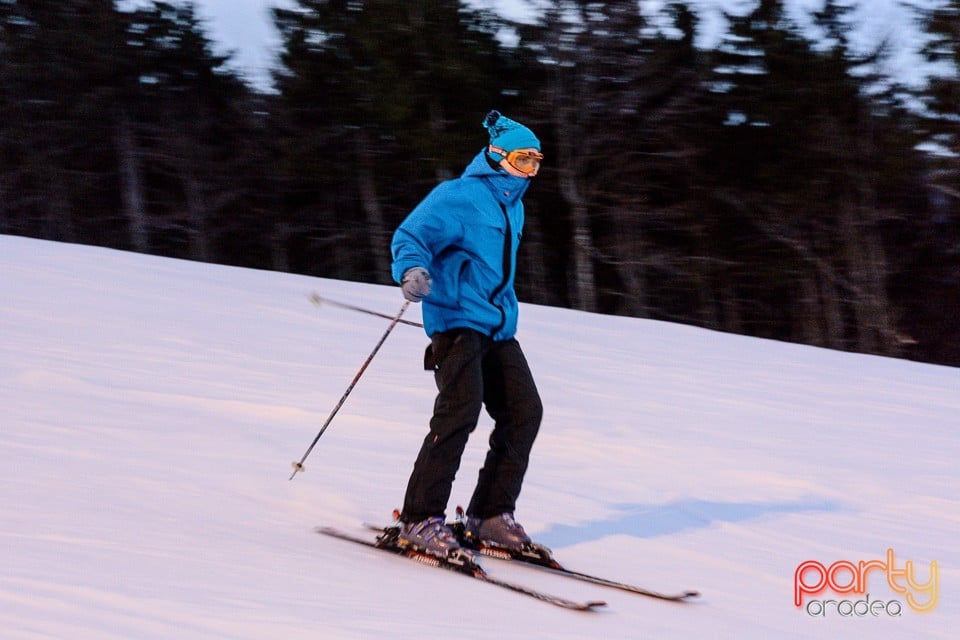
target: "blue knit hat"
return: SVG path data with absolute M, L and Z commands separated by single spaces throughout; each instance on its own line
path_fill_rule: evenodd
M 488 131 L 490 135 L 490 144 L 507 152 L 519 149 L 533 148 L 539 151 L 541 150 L 540 141 L 529 128 L 513 120 L 502 115 L 497 110 L 492 110 L 486 116 L 482 124 Z

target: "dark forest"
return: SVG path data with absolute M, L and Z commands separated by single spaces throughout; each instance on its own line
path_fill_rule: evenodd
M 663 320 L 804 344 L 960 366 L 960 0 L 947 0 L 919 13 L 923 57 L 941 70 L 918 87 L 885 75 L 886 42 L 865 53 L 851 47 L 848 3 L 827 0 L 813 18 L 821 36 L 815 40 L 788 19 L 783 0 L 759 0 L 747 16 L 728 15 L 729 33 L 712 51 L 696 47 L 698 16 L 686 2 L 668 2 L 658 21 L 642 14 L 636 2 L 549 1 L 537 24 L 515 24 L 457 1 L 299 0 L 294 9 L 272 11 L 283 44 L 270 92 L 251 87 L 215 49 L 191 3 L 150 2 L 123 11 L 111 0 L 0 0 L 0 232 L 195 260 L 382 284 L 390 283 L 389 241 L 394 228 L 438 181 L 457 176 L 487 140 L 479 122 L 494 107 L 531 127 L 543 141 L 544 165 L 526 197 L 527 218 L 516 290 L 524 302 Z

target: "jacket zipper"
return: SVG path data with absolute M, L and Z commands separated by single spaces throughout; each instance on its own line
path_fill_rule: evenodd
M 499 310 L 501 317 L 501 322 L 489 333 L 492 339 L 498 332 L 502 330 L 506 322 L 506 314 L 504 308 L 500 305 L 494 302 L 495 298 L 505 289 L 509 282 L 512 269 L 512 263 L 511 259 L 512 251 L 512 237 L 513 233 L 508 213 L 505 204 L 499 203 L 502 212 L 506 223 L 506 229 L 502 261 L 503 271 L 503 279 L 499 285 L 491 294 L 488 301 Z

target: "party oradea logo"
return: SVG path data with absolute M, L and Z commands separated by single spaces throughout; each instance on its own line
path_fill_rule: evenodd
M 899 564 L 893 549 L 888 547 L 885 559 L 862 560 L 858 561 L 839 560 L 827 565 L 814 559 L 803 562 L 796 567 L 794 579 L 794 604 L 812 617 L 833 617 L 858 618 L 888 617 L 897 618 L 909 613 L 929 613 L 936 607 L 939 595 L 939 577 L 937 561 L 930 561 L 927 571 L 919 570 L 911 559 Z

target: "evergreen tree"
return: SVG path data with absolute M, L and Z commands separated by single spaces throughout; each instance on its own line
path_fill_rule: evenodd
M 4 0 L 0 5 L 3 56 L 0 60 L 0 186 L 4 231 L 213 260 L 212 238 L 227 231 L 212 221 L 218 210 L 225 207 L 237 143 L 248 138 L 237 130 L 239 104 L 246 94 L 242 83 L 221 69 L 226 59 L 213 55 L 190 3 L 182 6 L 159 2 L 132 12 L 118 12 L 111 0 L 85 1 Z
M 548 6 L 540 25 L 525 30 L 521 46 L 543 70 L 541 87 L 534 105 L 539 109 L 538 120 L 548 124 L 549 148 L 556 152 L 538 181 L 545 182 L 532 197 L 535 202 L 553 186 L 563 199 L 561 209 L 567 213 L 569 235 L 562 245 L 570 256 L 566 274 L 553 279 L 570 285 L 565 297 L 573 307 L 589 310 L 614 310 L 646 316 L 654 310 L 649 289 L 660 269 L 671 270 L 676 263 L 659 252 L 646 235 L 663 220 L 669 203 L 675 203 L 677 185 L 684 182 L 682 157 L 689 152 L 675 126 L 695 114 L 699 82 L 695 70 L 697 55 L 692 45 L 696 18 L 680 2 L 670 5 L 682 37 L 670 39 L 652 31 L 636 2 L 593 3 L 558 0 Z M 550 212 L 553 226 L 557 225 L 557 207 Z
M 256 199 L 251 178 L 259 172 L 249 165 L 254 160 L 240 153 L 257 134 L 247 88 L 226 66 L 230 57 L 215 55 L 192 5 L 155 2 L 126 16 L 129 24 L 127 40 L 136 73 L 136 83 L 125 87 L 124 99 L 116 111 L 118 151 L 123 177 L 124 208 L 140 206 L 148 219 L 152 250 L 199 260 L 233 260 L 230 244 L 247 245 L 240 238 L 249 234 L 255 219 L 245 212 Z
M 923 228 L 913 235 L 913 242 L 903 254 L 909 259 L 899 284 L 912 309 L 909 319 L 920 342 L 921 357 L 960 366 L 960 275 L 960 0 L 947 0 L 926 14 L 922 22 L 928 39 L 921 52 L 936 71 L 915 97 L 925 106 L 918 134 L 928 153 L 930 168 L 926 181 L 930 211 Z
M 116 97 L 116 83 L 131 73 L 123 54 L 123 25 L 114 11 L 112 0 L 5 0 L 0 3 L 0 40 L 3 53 L 0 60 L 0 193 L 4 199 L 4 231 L 68 241 L 112 238 L 118 233 L 117 221 L 104 213 L 114 210 L 113 173 L 109 143 L 109 121 L 103 117 Z
M 885 155 L 874 130 L 883 124 L 873 113 L 860 82 L 850 72 L 863 62 L 852 58 L 843 38 L 835 38 L 827 51 L 817 51 L 786 18 L 781 0 L 762 0 L 754 11 L 742 17 L 729 16 L 731 34 L 718 52 L 713 83 L 727 114 L 713 166 L 723 167 L 713 190 L 717 197 L 718 226 L 729 245 L 728 256 L 738 264 L 737 293 L 755 307 L 744 327 L 749 332 L 877 353 L 893 353 L 898 349 L 895 313 L 887 295 L 888 264 L 880 233 L 880 190 L 877 171 Z M 828 34 L 843 34 L 839 5 L 828 1 L 818 19 Z
M 276 76 L 283 113 L 283 154 L 293 197 L 287 202 L 292 227 L 312 230 L 317 237 L 317 254 L 334 256 L 331 261 L 313 265 L 311 270 L 383 281 L 389 279 L 389 240 L 393 227 L 437 179 L 457 175 L 478 147 L 479 122 L 500 96 L 500 46 L 495 37 L 500 21 L 469 9 L 459 2 L 418 1 L 401 3 L 378 0 L 299 0 L 295 9 L 274 11 L 275 21 L 283 39 L 282 68 Z
M 938 188 L 949 197 L 960 198 L 956 188 L 960 181 L 960 177 L 956 172 L 960 165 L 960 112 L 960 0 L 950 0 L 941 6 L 930 11 L 924 21 L 928 39 L 921 52 L 936 70 L 918 97 L 924 104 L 926 111 L 927 142 L 932 144 L 946 180 L 938 179 L 936 183 Z

